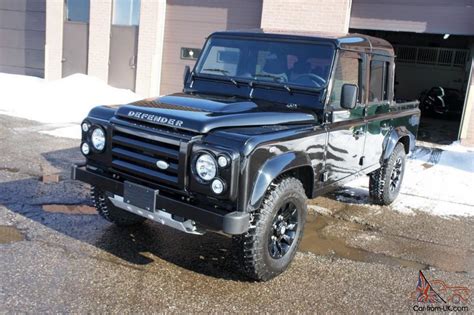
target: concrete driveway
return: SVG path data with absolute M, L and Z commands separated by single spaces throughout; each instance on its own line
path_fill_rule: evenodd
M 388 208 L 368 205 L 367 192 L 363 190 L 355 192 L 361 201 L 357 204 L 345 202 L 348 193 L 354 199 L 354 194 L 345 190 L 310 201 L 311 213 L 300 250 L 288 271 L 270 282 L 256 283 L 248 280 L 238 272 L 232 257 L 230 239 L 220 235 L 208 234 L 201 237 L 187 235 L 148 221 L 142 228 L 119 229 L 100 218 L 92 211 L 87 186 L 69 180 L 69 164 L 83 160 L 76 141 L 44 135 L 36 132 L 45 128 L 42 124 L 0 115 L 0 312 L 112 312 L 116 313 L 169 311 L 182 312 L 355 312 L 359 313 L 410 312 L 416 303 L 410 298 L 417 285 L 420 269 L 428 280 L 439 279 L 452 286 L 463 286 L 474 290 L 474 218 L 447 218 L 416 211 L 409 215 Z M 472 296 L 464 306 L 473 307 Z M 50 175 L 60 173 L 59 179 Z

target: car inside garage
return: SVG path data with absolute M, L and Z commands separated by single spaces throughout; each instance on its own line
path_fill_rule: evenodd
M 472 59 L 474 55 L 474 19 L 472 19 L 473 1 L 418 0 L 409 3 L 402 1 L 353 0 L 351 13 L 350 32 L 366 34 L 386 39 L 394 46 L 396 57 L 395 99 L 400 100 L 419 100 L 422 116 L 418 136 L 419 140 L 441 144 L 448 144 L 459 139 L 463 125 L 468 125 L 469 116 L 465 112 L 471 112 L 467 98 L 472 86 Z
M 422 117 L 418 136 L 419 140 L 443 144 L 449 144 L 457 139 L 459 132 L 471 70 L 470 53 L 470 43 L 473 39 L 468 36 L 441 34 L 429 34 L 351 29 L 351 32 L 362 33 L 386 39 L 394 46 L 396 57 L 395 99 L 399 100 L 419 100 Z

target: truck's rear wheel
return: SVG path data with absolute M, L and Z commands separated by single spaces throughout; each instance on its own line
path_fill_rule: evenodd
M 119 226 L 128 226 L 137 225 L 142 223 L 147 219 L 114 206 L 107 196 L 105 192 L 101 190 L 96 187 L 92 187 L 92 198 L 95 206 L 100 216 L 109 221 Z
M 256 280 L 265 281 L 273 278 L 286 270 L 296 254 L 297 248 L 302 236 L 307 213 L 306 196 L 302 183 L 294 178 L 286 178 L 274 184 L 262 203 L 262 207 L 253 215 L 250 228 L 248 233 L 234 237 L 237 255 L 246 275 Z
M 404 175 L 406 159 L 405 149 L 402 143 L 398 143 L 389 158 L 385 161 L 380 169 L 370 174 L 369 187 L 369 194 L 374 203 L 382 205 L 389 205 L 396 199 L 400 191 Z

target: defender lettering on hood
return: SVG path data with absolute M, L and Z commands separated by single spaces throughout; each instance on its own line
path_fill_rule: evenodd
M 250 101 L 235 100 L 227 102 L 208 99 L 195 95 L 175 94 L 158 98 L 152 101 L 142 101 L 119 107 L 115 113 L 116 117 L 122 117 L 134 120 L 181 129 L 197 133 L 205 134 L 215 129 L 232 127 L 293 124 L 318 124 L 317 116 L 309 110 L 301 109 L 296 110 L 288 108 L 283 104 L 272 103 L 254 100 Z
M 182 127 L 183 123 L 183 121 L 165 117 L 152 114 L 144 113 L 145 112 L 132 111 L 130 110 L 127 115 L 128 117 L 132 117 L 137 119 L 144 120 L 151 122 L 169 125 L 173 127 Z

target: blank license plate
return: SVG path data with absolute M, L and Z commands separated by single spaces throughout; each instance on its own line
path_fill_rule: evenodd
M 145 210 L 152 212 L 154 212 L 156 203 L 156 196 L 158 195 L 159 191 L 140 185 L 131 182 L 125 181 L 124 184 L 124 197 L 123 195 L 124 202 Z

